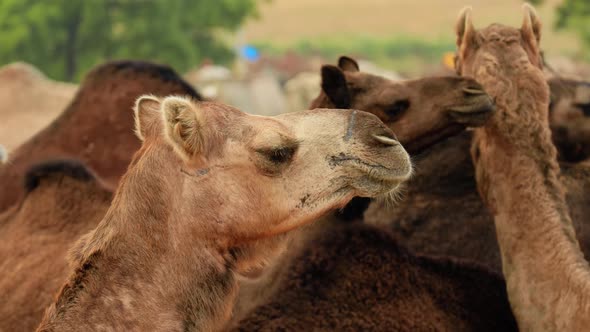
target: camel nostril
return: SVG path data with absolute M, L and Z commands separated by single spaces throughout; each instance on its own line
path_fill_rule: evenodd
M 391 146 L 395 146 L 400 144 L 394 134 L 393 137 L 390 137 L 382 135 L 378 135 L 374 134 L 373 137 L 379 142 L 385 145 Z
M 487 93 L 480 88 L 472 87 L 467 87 L 462 89 L 466 96 L 477 96 L 486 94 Z

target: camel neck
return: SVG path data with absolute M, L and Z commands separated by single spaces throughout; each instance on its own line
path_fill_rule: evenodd
M 55 304 L 51 306 L 41 326 L 40 331 L 101 330 L 145 330 L 190 331 L 213 330 L 229 318 L 237 287 L 233 272 L 234 258 L 231 253 L 218 248 L 215 243 L 179 238 L 181 220 L 175 219 L 175 200 L 179 199 L 175 193 L 183 184 L 157 175 L 164 165 L 150 162 L 145 158 L 139 159 L 124 177 L 111 206 L 104 218 L 94 231 L 81 239 L 74 251 L 76 269 L 62 289 Z M 139 167 L 149 167 L 153 172 L 144 173 L 135 171 Z M 198 223 L 203 220 L 191 220 Z
M 556 158 L 556 150 L 552 143 L 547 117 L 548 99 L 548 89 L 540 72 L 531 74 L 524 71 L 515 70 L 511 76 L 485 77 L 480 80 L 488 92 L 496 98 L 498 112 L 486 126 L 475 131 L 472 150 L 479 192 L 493 214 L 501 253 L 503 273 L 506 279 L 510 303 L 522 330 L 547 330 L 551 315 L 558 315 L 560 304 L 551 301 L 560 299 L 559 289 L 563 289 L 565 282 L 567 290 L 583 293 L 587 292 L 584 279 L 588 274 L 588 266 L 579 248 L 559 177 L 560 170 Z

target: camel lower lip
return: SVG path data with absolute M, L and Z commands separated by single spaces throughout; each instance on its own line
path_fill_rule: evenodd
M 394 184 L 398 184 L 408 179 L 411 174 L 411 169 L 404 173 L 394 170 L 382 165 L 370 163 L 362 160 L 356 157 L 341 154 L 338 156 L 332 156 L 330 162 L 332 164 L 340 164 L 338 165 L 348 164 L 361 171 L 366 174 L 367 177 L 373 181 L 377 182 L 381 182 Z
M 482 108 L 474 110 L 469 111 L 459 110 L 450 110 L 449 114 L 455 121 L 464 125 L 474 127 L 483 125 L 486 121 L 492 115 L 493 111 L 489 106 L 483 106 Z

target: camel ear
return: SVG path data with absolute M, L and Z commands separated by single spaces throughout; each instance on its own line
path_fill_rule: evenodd
M 534 8 L 530 4 L 526 3 L 523 5 L 524 15 L 521 31 L 524 39 L 527 44 L 534 46 L 533 49 L 537 49 L 540 42 L 542 24 Z
M 324 65 L 321 69 L 321 74 L 322 78 L 321 87 L 324 92 L 332 102 L 336 108 L 346 108 L 350 107 L 351 101 L 351 97 L 343 71 L 338 67 L 331 65 Z
M 157 97 L 150 95 L 143 95 L 137 99 L 134 106 L 135 124 L 135 132 L 138 138 L 142 141 L 156 131 L 156 129 L 159 123 L 160 115 L 160 101 Z
M 187 160 L 200 153 L 204 152 L 204 141 L 202 129 L 204 124 L 204 116 L 203 111 L 199 105 L 186 98 L 174 96 L 170 96 L 165 98 L 162 103 L 162 111 L 163 115 L 165 136 L 177 152 L 183 159 Z
M 467 50 L 475 46 L 476 40 L 476 34 L 471 18 L 472 7 L 465 7 L 460 13 L 460 14 L 455 27 L 457 37 L 456 41 L 459 57 L 464 57 Z
M 358 63 L 353 59 L 349 57 L 345 56 L 341 56 L 338 61 L 338 67 L 344 71 L 353 72 L 358 72 L 360 71 Z

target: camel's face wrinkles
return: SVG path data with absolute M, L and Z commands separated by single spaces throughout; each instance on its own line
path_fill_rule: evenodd
M 354 196 L 372 197 L 390 193 L 411 175 L 412 169 L 409 156 L 390 130 L 374 115 L 362 111 L 321 109 L 285 114 L 275 117 L 265 117 L 245 114 L 231 107 L 215 103 L 194 102 L 177 97 L 169 97 L 161 101 L 152 97 L 145 97 L 143 103 L 147 116 L 143 120 L 139 112 L 140 136 L 146 137 L 144 145 L 166 143 L 172 146 L 182 160 L 180 175 L 186 178 L 181 189 L 189 204 L 200 197 L 198 193 L 207 192 L 209 203 L 223 207 L 215 218 L 237 237 L 255 238 L 284 232 L 310 221 L 335 208 L 342 207 Z M 161 127 L 161 122 L 150 120 L 150 106 L 155 113 L 163 112 L 165 139 L 151 128 Z M 141 130 L 141 123 L 148 124 Z

